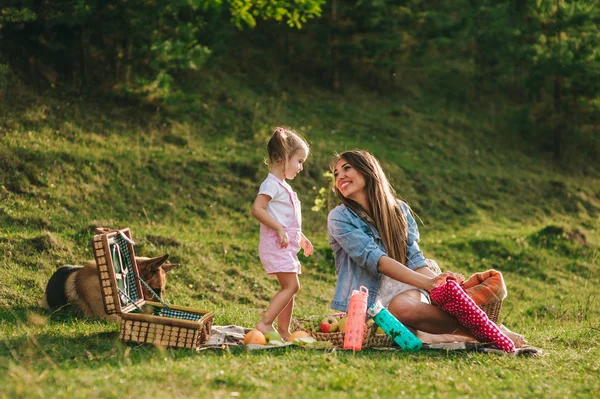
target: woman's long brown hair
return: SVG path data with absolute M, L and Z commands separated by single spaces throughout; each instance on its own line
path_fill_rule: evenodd
M 365 188 L 366 196 L 370 209 L 370 213 L 356 202 L 343 196 L 334 184 L 334 190 L 343 203 L 362 217 L 374 224 L 381 237 L 388 256 L 406 266 L 406 255 L 408 232 L 407 219 L 399 205 L 395 191 L 389 182 L 378 161 L 369 151 L 359 150 L 352 150 L 336 155 L 331 164 L 332 173 L 341 158 L 362 174 L 365 180 Z

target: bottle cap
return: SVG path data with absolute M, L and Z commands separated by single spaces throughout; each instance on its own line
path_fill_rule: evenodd
M 368 297 L 368 289 L 364 286 L 360 286 L 359 290 L 353 290 L 352 295 L 352 296 L 357 295 L 361 295 L 365 297 Z
M 384 308 L 382 304 L 378 299 L 376 302 L 371 305 L 372 306 L 368 308 L 367 313 L 371 316 L 373 317 L 379 313 Z

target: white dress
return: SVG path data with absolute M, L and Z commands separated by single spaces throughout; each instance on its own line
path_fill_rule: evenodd
M 387 308 L 394 297 L 403 292 L 410 290 L 417 290 L 423 293 L 429 302 L 431 303 L 428 292 L 410 285 L 391 278 L 385 275 L 383 275 L 380 282 L 377 299 L 381 302 L 383 306 Z M 429 268 L 437 274 L 441 274 L 441 271 L 435 260 L 430 259 L 426 259 Z

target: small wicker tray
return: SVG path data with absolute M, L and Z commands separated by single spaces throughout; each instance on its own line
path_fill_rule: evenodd
M 368 338 L 367 347 L 372 348 L 384 348 L 393 346 L 398 344 L 393 341 L 391 337 L 386 334 L 377 334 L 377 327 L 378 326 L 374 325 L 370 334 Z
M 292 319 L 292 331 L 303 331 L 307 332 L 318 341 L 326 341 L 330 342 L 337 347 L 343 347 L 345 336 L 345 332 L 339 332 L 328 333 L 309 331 L 303 326 L 308 322 L 314 322 L 314 320 L 320 318 L 320 316 L 310 316 L 306 318 Z M 377 326 L 373 324 L 369 323 L 364 328 L 362 348 L 379 347 L 388 347 L 392 345 L 393 341 L 386 334 L 376 334 Z
M 155 302 L 145 301 L 138 277 L 139 273 L 135 259 L 133 244 L 129 229 L 119 230 L 94 236 L 92 243 L 93 250 L 97 265 L 104 305 L 107 314 L 119 314 L 121 322 L 121 328 L 120 339 L 124 342 L 146 343 L 164 347 L 197 348 L 208 339 L 212 325 L 214 312 L 179 306 L 165 305 Z M 123 270 L 124 274 L 116 273 L 113 257 L 114 247 L 118 246 L 119 255 L 117 264 L 117 270 Z

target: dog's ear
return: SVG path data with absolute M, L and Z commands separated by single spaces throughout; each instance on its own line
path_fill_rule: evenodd
M 148 259 L 147 264 L 147 268 L 152 271 L 157 273 L 160 268 L 166 261 L 169 257 L 169 253 L 161 256 Z
M 167 272 L 171 271 L 174 268 L 180 265 L 177 264 L 165 263 L 162 265 L 162 269 L 166 272 Z

